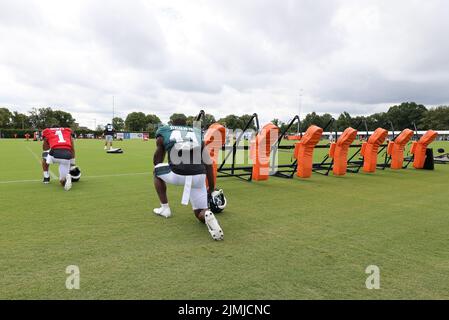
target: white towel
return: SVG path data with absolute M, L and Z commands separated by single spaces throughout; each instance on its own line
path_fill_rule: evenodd
M 185 181 L 183 194 L 181 203 L 184 205 L 188 205 L 189 202 L 192 185 L 193 180 L 193 176 L 186 176 Z

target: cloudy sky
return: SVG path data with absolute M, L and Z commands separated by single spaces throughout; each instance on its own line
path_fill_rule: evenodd
M 106 123 L 112 114 L 112 101 L 115 96 L 116 115 L 123 117 L 132 110 L 158 114 L 164 122 L 174 112 L 196 114 L 202 107 L 217 118 L 233 113 L 259 113 L 262 123 L 277 117 L 287 122 L 300 108 L 303 114 L 312 111 L 336 114 L 346 110 L 354 114 L 365 114 L 386 110 L 390 104 L 406 101 L 416 101 L 430 106 L 449 103 L 449 1 L 443 0 L 215 0 L 105 1 L 94 0 L 0 0 L 0 106 L 25 112 L 36 106 L 48 106 L 72 112 L 80 124 L 91 127 Z

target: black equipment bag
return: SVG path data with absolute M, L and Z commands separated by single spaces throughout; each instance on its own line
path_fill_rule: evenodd
M 433 149 L 431 148 L 427 148 L 426 151 L 426 157 L 423 169 L 428 170 L 434 170 L 434 162 Z

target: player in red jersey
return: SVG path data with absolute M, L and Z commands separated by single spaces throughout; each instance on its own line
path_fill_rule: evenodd
M 74 144 L 72 136 L 72 130 L 69 128 L 47 128 L 42 132 L 43 142 L 43 160 L 42 165 L 44 172 L 44 183 L 49 183 L 50 177 L 48 170 L 50 164 L 55 163 L 59 164 L 59 179 L 61 184 L 67 192 L 72 186 L 72 181 L 70 173 L 71 164 L 74 164 L 75 152 Z

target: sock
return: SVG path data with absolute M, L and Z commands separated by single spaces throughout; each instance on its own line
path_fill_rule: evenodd
M 166 204 L 161 204 L 161 207 L 157 208 L 156 207 L 153 211 L 158 214 L 162 213 L 163 211 L 168 209 L 170 211 L 169 205 L 168 203 Z
M 43 175 L 44 173 L 44 178 L 49 178 L 50 176 L 48 171 L 44 171 Z

